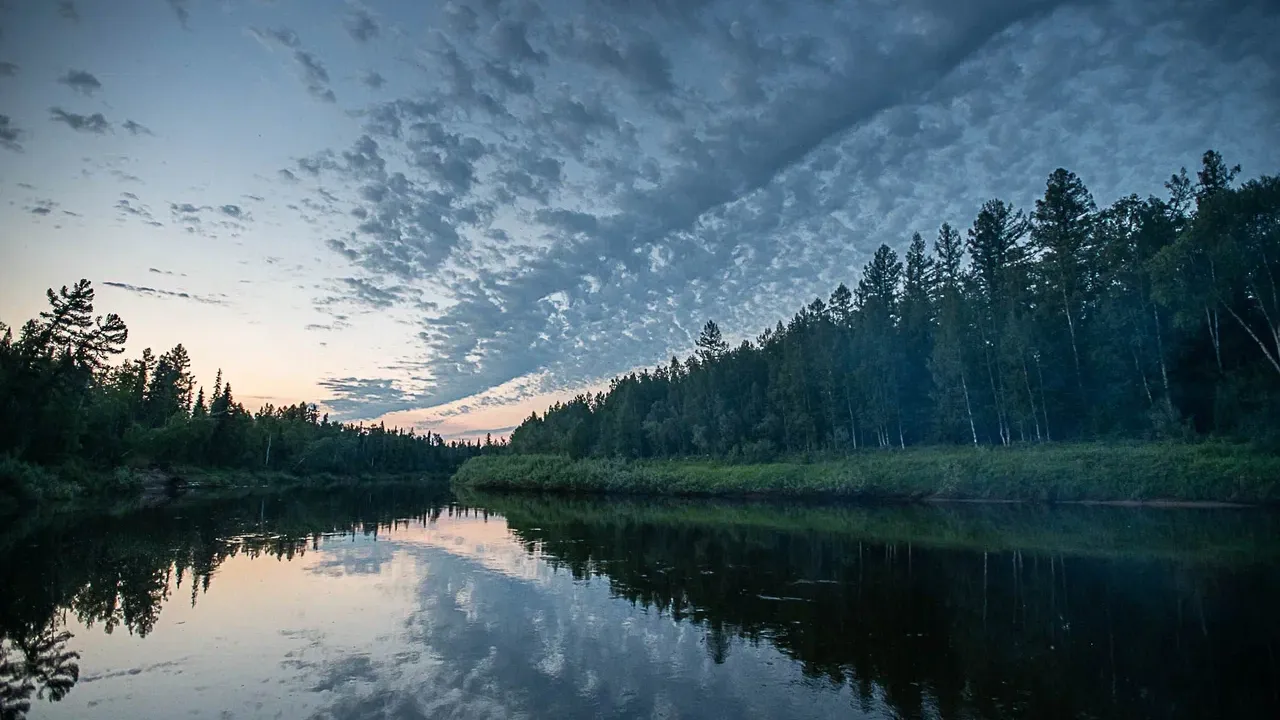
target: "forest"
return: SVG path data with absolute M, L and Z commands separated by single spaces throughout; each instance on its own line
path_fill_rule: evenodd
M 1029 213 L 996 198 L 983 203 L 967 232 L 943 223 L 931 245 L 916 232 L 903 256 L 881 244 L 852 289 L 844 284 L 752 339 L 731 347 L 714 321 L 706 323 L 689 358 L 613 379 L 606 391 L 582 395 L 526 419 L 511 435 L 512 452 L 624 458 L 712 457 L 757 462 L 803 453 L 948 444 L 994 446 L 1071 441 L 1229 439 L 1274 450 L 1280 439 L 1280 177 L 1268 176 L 1237 183 L 1239 169 L 1209 150 L 1193 176 L 1184 169 L 1165 182 L 1166 197 L 1127 195 L 1100 209 L 1081 179 L 1063 168 L 1052 172 Z
M 438 434 L 370 425 L 333 422 L 314 405 L 303 402 L 282 408 L 266 404 L 253 413 L 234 397 L 230 380 L 224 382 L 220 370 L 209 393 L 197 384 L 186 349 L 180 344 L 157 356 L 148 348 L 136 359 L 113 363 L 123 353 L 129 330 L 118 314 L 94 315 L 94 290 L 88 279 L 47 292 L 49 308 L 16 332 L 0 321 L 0 498 L 28 499 L 71 494 L 86 489 L 121 494 L 137 482 L 129 468 L 207 468 L 228 471 L 278 472 L 298 474 L 447 476 L 460 462 L 494 445 L 445 440 Z

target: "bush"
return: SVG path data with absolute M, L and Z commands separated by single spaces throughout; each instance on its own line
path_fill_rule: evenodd
M 20 506 L 24 504 L 46 500 L 69 500 L 77 494 L 76 484 L 60 473 L 18 460 L 8 455 L 0 456 L 0 505 Z

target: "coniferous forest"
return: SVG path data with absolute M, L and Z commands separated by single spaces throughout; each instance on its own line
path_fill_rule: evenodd
M 122 354 L 129 330 L 118 314 L 94 315 L 94 288 L 83 279 L 73 286 L 47 292 L 49 308 L 17 331 L 0 322 L 0 494 L 19 498 L 48 494 L 45 486 L 67 480 L 80 485 L 115 468 L 153 466 L 339 475 L 448 474 L 463 460 L 493 445 L 444 440 L 440 435 L 369 425 L 332 422 L 314 404 L 302 403 L 285 407 L 265 405 L 253 413 L 234 398 L 231 382 L 218 374 L 210 392 L 195 382 L 187 350 L 180 344 L 156 357 L 148 348 L 135 360 L 112 362 Z M 120 491 L 112 483 L 130 484 L 131 474 L 107 472 L 106 491 Z
M 1217 152 L 1208 151 L 1194 175 L 1184 170 L 1168 179 L 1165 197 L 1127 196 L 1099 209 L 1081 178 L 1064 169 L 1055 170 L 1029 212 L 995 198 L 983 204 L 968 229 L 944 223 L 930 241 L 915 233 L 903 257 L 886 245 L 880 246 L 851 289 L 843 284 L 755 338 L 730 347 L 714 322 L 706 323 L 691 357 L 614 379 L 605 393 L 585 394 L 525 420 L 511 435 L 512 451 L 626 458 L 708 456 L 760 461 L 794 453 L 937 444 L 993 445 L 1119 439 L 1189 439 L 1208 436 L 1247 440 L 1274 448 L 1280 433 L 1280 176 L 1263 176 L 1244 183 Z

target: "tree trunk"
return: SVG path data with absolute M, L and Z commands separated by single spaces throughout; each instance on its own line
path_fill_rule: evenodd
M 967 387 L 967 383 L 962 367 L 960 374 L 969 424 L 971 431 L 973 443 L 975 447 L 979 444 L 972 410 L 971 406 L 969 393 Z
M 1268 361 L 1277 372 L 1280 373 L 1280 360 L 1266 345 L 1253 330 L 1230 306 L 1226 306 L 1228 312 L 1255 342 L 1259 347 Z
M 1044 392 L 1044 381 L 1042 369 L 1038 355 L 1033 355 L 1035 362 L 1040 383 L 1041 405 L 1044 416 L 1044 420 L 1045 440 L 1052 443 L 1049 418 L 1047 411 L 1047 402 Z
M 857 439 L 857 431 L 854 413 L 852 406 L 851 398 L 847 386 L 846 388 L 846 401 L 850 422 L 850 436 L 852 440 L 853 448 L 856 451 L 858 446 Z
M 1157 306 L 1153 304 L 1152 309 L 1156 335 L 1157 349 L 1164 392 L 1166 407 L 1172 417 L 1172 405 L 1169 379 L 1164 354 L 1160 319 Z
M 1084 394 L 1081 365 L 1077 342 L 1073 315 L 1071 312 L 1069 300 L 1064 286 L 1063 291 L 1064 310 L 1068 324 L 1071 343 L 1072 347 L 1075 370 L 1080 400 L 1084 401 Z
M 1039 418 L 1037 414 L 1034 396 L 1029 380 L 1029 374 L 1025 359 L 1025 353 L 1023 353 L 1021 358 L 1024 375 L 1024 381 L 1028 395 L 1028 399 L 1031 409 L 1034 424 L 1035 436 L 1038 442 L 1042 439 L 1041 435 Z
M 1140 359 L 1136 351 L 1131 346 L 1131 352 L 1135 365 L 1135 369 L 1139 374 L 1144 390 L 1149 402 L 1149 406 L 1154 406 L 1154 400 L 1145 372 L 1141 367 Z
M 1220 335 L 1218 331 L 1218 317 L 1216 311 L 1211 311 L 1207 305 L 1205 310 L 1208 329 L 1215 354 L 1216 363 L 1220 373 L 1223 371 L 1223 366 L 1220 348 Z

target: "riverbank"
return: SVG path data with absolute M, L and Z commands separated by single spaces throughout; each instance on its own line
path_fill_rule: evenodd
M 466 461 L 452 477 L 455 487 L 483 490 L 650 495 L 820 497 L 901 501 L 958 500 L 1038 502 L 1149 502 L 1258 504 L 1280 502 L 1280 456 L 1245 445 L 1221 443 L 1149 443 L 1119 444 L 1085 443 L 989 448 L 950 447 L 865 451 L 839 458 L 810 462 L 793 461 L 758 464 L 732 464 L 710 460 L 657 460 L 635 461 L 543 455 L 482 456 Z
M 0 513 L 14 512 L 24 508 L 39 507 L 43 510 L 110 509 L 115 510 L 164 505 L 180 497 L 196 496 L 202 498 L 233 497 L 248 491 L 264 490 L 343 488 L 362 485 L 401 484 L 433 484 L 447 488 L 448 480 L 445 475 L 396 474 L 382 473 L 341 475 L 324 473 L 296 474 L 278 471 L 251 471 L 240 469 L 187 467 L 168 468 L 146 467 L 121 467 L 108 470 L 89 469 L 75 465 L 49 468 L 0 457 Z

